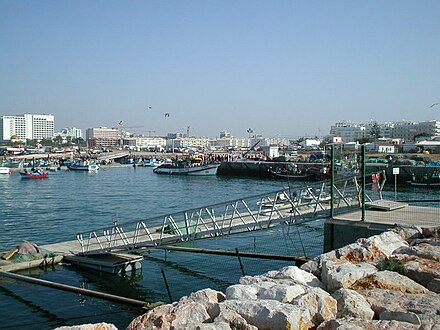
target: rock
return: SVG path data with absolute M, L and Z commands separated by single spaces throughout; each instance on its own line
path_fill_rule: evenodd
M 262 275 L 266 276 L 273 279 L 293 279 L 296 283 L 305 285 L 307 286 L 323 288 L 324 287 L 321 281 L 314 275 L 295 266 L 288 266 L 278 270 L 270 271 Z
M 300 269 L 310 273 L 316 277 L 319 278 L 320 276 L 321 270 L 319 266 L 319 259 L 317 258 L 313 258 L 315 259 L 310 260 L 304 264 L 300 266 Z
M 440 263 L 436 261 L 411 256 L 410 258 L 405 258 L 401 259 L 403 262 L 404 274 L 418 283 L 426 287 L 432 280 L 436 278 L 440 278 Z
M 89 324 L 70 326 L 64 326 L 55 328 L 54 330 L 118 330 L 117 327 L 112 324 L 104 323 L 98 323 L 94 324 Z
M 350 318 L 342 318 L 344 319 L 329 320 L 322 323 L 316 330 L 403 330 L 401 329 L 410 330 L 422 330 L 419 326 L 411 324 L 404 322 L 395 321 L 377 320 L 365 320 Z M 428 330 L 428 328 L 424 328 L 422 329 Z
M 295 300 L 291 303 L 300 307 L 302 312 L 302 322 L 305 328 L 309 327 L 311 328 L 315 327 L 325 320 L 331 319 L 336 317 L 337 313 L 337 302 L 330 294 L 323 290 L 319 288 L 310 288 L 307 293 L 295 299 Z
M 291 285 L 301 284 L 302 285 L 307 286 L 324 288 L 323 284 L 317 277 L 310 273 L 295 266 L 288 266 L 276 271 L 270 271 L 261 275 L 253 276 L 245 276 L 240 278 L 240 284 L 250 284 L 268 281 L 280 284 Z
M 440 238 L 422 238 L 420 239 L 415 239 L 409 240 L 410 247 L 411 246 L 415 246 L 419 245 L 426 244 L 434 246 L 440 246 Z
M 433 237 L 434 238 L 440 238 L 440 226 L 432 228 L 424 228 L 422 229 L 422 233 L 425 238 Z
M 403 247 L 400 248 L 395 251 L 396 254 L 404 254 L 411 255 L 426 259 L 433 260 L 439 262 L 440 260 L 440 245 L 436 246 L 437 245 L 431 245 L 425 242 L 423 242 L 415 246 Z
M 289 303 L 296 297 L 306 292 L 303 286 L 298 284 L 292 285 L 278 284 L 274 282 L 263 281 L 246 285 L 241 284 L 229 286 L 226 290 L 226 296 L 228 300 L 234 299 L 241 300 L 247 300 L 261 299 L 276 300 L 285 303 Z
M 252 325 L 248 324 L 244 318 L 236 312 L 235 311 L 224 309 L 214 321 L 214 325 L 219 324 L 228 324 L 231 329 L 238 330 L 258 330 L 258 328 Z
M 374 313 L 367 301 L 362 295 L 355 291 L 349 289 L 341 288 L 333 293 L 332 296 L 337 302 L 337 318 L 348 317 L 352 317 L 362 319 L 373 319 Z
M 372 265 L 365 263 L 354 264 L 347 262 L 342 264 L 338 264 L 334 262 L 330 261 L 325 261 L 323 265 L 321 277 L 323 282 L 327 287 L 327 291 L 332 292 L 340 288 L 349 288 L 358 280 L 373 274 L 377 272 L 377 268 Z
M 290 304 L 285 304 L 272 300 L 227 300 L 219 304 L 220 308 L 220 315 L 227 310 L 234 311 L 243 317 L 247 323 L 252 325 L 260 329 L 284 330 L 287 329 L 300 329 L 299 326 L 301 323 L 301 312 L 298 306 L 294 306 Z
M 194 324 L 208 322 L 211 320 L 210 316 L 203 304 L 189 300 L 185 296 L 177 303 L 159 306 L 133 320 L 127 328 L 129 330 L 172 329 L 172 328 L 176 329 L 193 328 L 189 324 Z
M 417 283 L 409 278 L 392 271 L 380 271 L 376 273 L 364 278 L 358 280 L 350 287 L 354 290 L 362 290 L 376 288 L 398 291 L 405 293 L 413 294 L 418 293 L 428 293 L 428 290 L 423 286 Z
M 200 290 L 194 293 L 191 293 L 188 299 L 201 304 L 206 308 L 206 310 L 213 320 L 219 313 L 218 303 L 225 300 L 226 298 L 225 294 L 219 291 L 213 290 L 208 288 L 206 289 Z
M 412 227 L 401 227 L 393 228 L 392 231 L 396 233 L 400 236 L 406 241 L 414 239 L 422 238 L 422 230 L 420 227 L 414 226 Z
M 436 278 L 435 278 L 426 285 L 427 289 L 431 291 L 436 293 L 440 293 L 440 279 Z
M 385 257 L 390 257 L 396 249 L 406 246 L 409 244 L 398 234 L 392 231 L 387 231 L 380 234 L 381 235 L 376 235 L 366 239 L 359 239 L 358 242 L 362 244 L 363 248 L 365 248 L 371 251 L 379 251 L 387 256 Z
M 305 289 L 300 285 L 291 285 L 275 284 L 271 287 L 267 286 L 262 286 L 259 290 L 257 295 L 259 299 L 276 300 L 283 303 L 290 303 L 294 299 L 299 296 L 305 293 Z
M 375 315 L 380 315 L 384 312 L 397 312 L 408 313 L 410 312 L 416 314 L 420 319 L 422 324 L 440 324 L 440 296 L 437 294 L 427 293 L 429 294 L 406 294 L 399 291 L 395 291 L 379 289 L 373 289 L 369 290 L 357 291 L 365 297 L 368 302 L 375 313 Z
M 257 299 L 257 295 L 258 291 L 257 287 L 251 285 L 237 284 L 238 285 L 233 285 L 228 287 L 226 290 L 226 299 L 229 300 L 253 300 Z
M 382 320 L 394 320 L 402 322 L 405 322 L 417 325 L 420 325 L 421 323 L 420 319 L 417 314 L 410 312 L 387 311 L 384 311 L 379 315 L 379 319 Z

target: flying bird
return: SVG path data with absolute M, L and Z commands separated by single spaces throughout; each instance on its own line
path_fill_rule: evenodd
M 118 124 L 118 125 L 122 125 L 122 119 Z
M 435 103 L 431 105 L 430 108 L 431 108 L 437 105 L 440 105 L 440 103 Z
M 165 113 L 164 116 L 166 117 L 170 117 L 170 114 L 169 113 Z
M 149 106 L 148 109 L 151 110 L 152 108 L 152 106 Z

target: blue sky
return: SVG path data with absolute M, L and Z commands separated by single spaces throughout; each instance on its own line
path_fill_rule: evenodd
M 248 127 L 265 136 L 297 137 L 304 135 L 325 135 L 334 122 L 351 119 L 355 122 L 440 119 L 440 107 L 428 107 L 440 100 L 440 1 L 350 1 L 218 0 L 196 1 L 14 1 L 0 0 L 0 114 L 49 113 L 55 115 L 56 129 L 74 126 L 84 129 L 99 126 L 116 127 L 119 121 L 134 131 L 162 135 L 168 132 L 185 132 L 188 125 L 192 136 L 216 136 L 225 129 L 235 136 L 246 136 Z

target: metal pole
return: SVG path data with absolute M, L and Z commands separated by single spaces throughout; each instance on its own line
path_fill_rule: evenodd
M 237 248 L 234 250 L 236 250 L 236 254 L 239 262 L 243 277 L 244 276 L 245 276 L 244 270 L 241 260 L 239 252 Z
M 0 276 L 11 278 L 16 280 L 23 281 L 35 284 L 53 288 L 76 293 L 99 298 L 118 302 L 132 305 L 145 308 L 153 308 L 163 303 L 150 304 L 146 302 L 134 299 L 123 297 L 91 290 L 58 283 L 26 276 L 8 272 L 0 271 Z
M 170 303 L 174 302 L 173 301 L 170 290 L 163 268 L 161 268 L 161 272 L 164 280 L 167 292 L 169 297 Z
M 334 163 L 335 159 L 334 150 L 334 145 L 332 145 L 331 148 L 331 165 L 330 163 L 331 171 L 331 185 L 330 189 L 331 197 L 330 212 L 331 218 L 334 218 L 334 194 L 335 174 L 335 167 Z
M 366 159 L 365 154 L 366 156 L 365 149 L 365 144 L 362 144 L 361 147 L 361 159 L 362 165 L 361 163 L 362 173 L 362 203 L 362 216 L 361 220 L 364 221 L 365 221 L 365 200 L 366 190 L 365 192 L 366 186 L 366 182 L 365 178 L 366 174 Z
M 216 250 L 195 248 L 184 247 L 174 246 L 155 246 L 154 249 L 161 249 L 173 251 L 207 254 L 229 256 L 237 256 L 237 252 L 220 250 Z M 302 257 L 286 255 L 280 255 L 266 254 L 256 253 L 240 252 L 240 257 L 251 258 L 264 259 L 273 260 L 294 261 L 298 263 L 305 263 L 310 259 L 307 257 Z

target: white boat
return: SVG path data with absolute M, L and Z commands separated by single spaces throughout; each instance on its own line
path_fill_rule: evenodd
M 166 163 L 154 168 L 153 172 L 157 174 L 183 175 L 206 176 L 215 176 L 220 165 L 219 163 L 209 164 L 202 164 L 192 163 L 189 161 L 179 161 L 171 163 Z
M 0 166 L 0 174 L 10 174 L 11 172 L 10 168 L 8 167 Z
M 157 159 L 153 157 L 143 161 L 142 164 L 142 166 L 149 167 L 156 167 L 164 163 L 164 161 L 162 160 L 157 160 Z
M 89 171 L 95 171 L 99 169 L 99 165 L 93 162 L 91 162 L 87 160 L 77 160 L 73 163 L 66 166 L 70 169 L 69 170 Z

